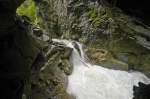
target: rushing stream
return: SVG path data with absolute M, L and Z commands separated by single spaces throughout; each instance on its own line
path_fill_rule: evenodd
M 82 44 L 76 42 L 65 40 L 61 40 L 53 39 L 53 41 L 63 43 L 67 46 L 73 48 L 72 56 L 71 57 L 71 61 L 73 64 L 74 68 L 72 73 L 69 77 L 67 92 L 72 95 L 76 97 L 76 99 L 133 99 L 133 87 L 134 85 L 138 86 L 138 82 L 142 82 L 146 84 L 150 84 L 150 79 L 149 79 L 143 74 L 139 72 L 134 72 L 130 73 L 125 71 L 115 70 L 104 68 L 104 67 L 91 64 L 90 62 L 84 53 L 82 49 Z

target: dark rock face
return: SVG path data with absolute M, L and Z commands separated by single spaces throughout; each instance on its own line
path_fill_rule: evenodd
M 1 12 L 0 17 L 0 37 L 8 34 L 10 29 L 14 27 L 13 26 L 15 25 L 15 17 L 14 19 L 15 15 L 15 12 L 17 8 L 24 0 L 0 0 L 0 14 Z
M 140 82 L 139 83 L 139 87 L 135 86 L 134 85 L 133 91 L 134 89 L 134 98 L 132 99 L 150 99 L 150 84 L 148 85 L 144 84 Z
M 29 34 L 27 30 L 27 28 L 17 16 L 16 18 L 16 14 L 15 12 L 17 8 L 25 0 L 0 0 L 0 93 L 1 99 L 22 99 L 23 90 L 24 90 L 25 81 L 29 79 L 30 73 L 30 69 L 32 64 L 36 58 L 39 52 L 40 51 L 38 47 L 35 43 L 33 39 Z
M 149 18 L 150 16 L 149 11 L 150 13 L 149 1 L 147 0 L 106 0 L 110 2 L 108 3 L 112 3 L 115 2 L 117 7 L 121 8 L 123 10 L 127 13 L 133 16 L 139 17 L 143 19 L 142 20 L 146 23 L 149 24 L 150 20 Z

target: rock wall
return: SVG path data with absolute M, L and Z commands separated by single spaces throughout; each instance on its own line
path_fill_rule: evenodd
M 37 14 L 39 22 L 38 25 L 41 28 L 35 28 L 32 34 L 34 39 L 41 46 L 42 52 L 37 57 L 32 65 L 32 76 L 31 83 L 26 90 L 32 90 L 32 95 L 29 93 L 33 99 L 43 99 L 47 98 L 60 99 L 72 99 L 72 97 L 66 93 L 67 75 L 71 74 L 73 68 L 69 61 L 71 50 L 63 45 L 57 44 L 51 41 L 51 38 L 57 38 L 72 39 L 81 42 L 85 45 L 84 48 L 85 51 L 94 64 L 97 64 L 108 68 L 126 70 L 136 70 L 141 71 L 148 75 L 149 75 L 150 71 L 150 32 L 150 27 L 143 22 L 142 19 L 132 16 L 126 15 L 124 11 L 119 8 L 115 7 L 115 2 L 110 3 L 104 0 L 35 0 L 37 8 L 36 9 Z
M 66 92 L 68 80 L 67 76 L 71 74 L 73 69 L 73 65 L 69 62 L 70 55 L 71 57 L 72 50 L 71 48 L 65 47 L 65 45 L 60 44 L 52 42 L 43 42 L 44 46 L 45 45 L 43 49 L 43 54 L 41 55 L 33 66 L 31 80 L 31 91 L 32 89 L 31 98 L 34 99 L 75 99 L 71 96 L 67 94 L 69 93 Z
M 40 52 L 40 46 L 38 46 L 38 45 L 32 37 L 29 30 L 28 29 L 28 24 L 24 24 L 27 22 L 21 18 L 23 17 L 18 17 L 16 14 L 16 9 L 25 1 L 23 0 L 0 0 L 0 46 L 0 79 L 1 79 L 0 83 L 0 87 L 1 91 L 0 96 L 2 99 L 21 99 L 24 92 L 25 84 L 26 86 L 26 81 L 29 81 L 30 76 L 31 72 L 31 67 L 36 58 Z
M 44 30 L 45 28 L 45 31 L 52 34 L 54 38 L 55 37 L 59 37 L 63 34 L 61 33 L 66 30 L 67 20 L 67 3 L 69 3 L 65 0 L 44 0 L 40 2 L 38 2 L 36 3 L 38 7 L 38 15 L 41 16 L 41 26 Z
M 37 3 L 39 7 L 39 15 L 41 15 L 43 22 L 47 24 L 47 28 L 53 35 L 53 37 L 69 39 L 73 39 L 81 42 L 85 44 L 85 49 L 88 53 L 92 52 L 89 55 L 89 57 L 93 58 L 93 62 L 97 64 L 111 68 L 127 70 L 131 70 L 132 69 L 142 71 L 148 74 L 149 74 L 150 68 L 149 56 L 150 54 L 149 48 L 150 44 L 149 39 L 150 39 L 149 26 L 143 23 L 140 18 L 136 18 L 132 16 L 127 15 L 120 9 L 114 6 L 111 6 L 107 1 L 103 0 L 58 0 L 52 1 L 46 0 L 39 3 Z M 103 56 L 106 58 L 100 59 L 97 58 L 97 55 L 101 54 L 104 55 L 101 52 L 97 54 L 97 50 L 105 50 L 103 51 L 110 53 Z M 95 57 L 91 54 L 94 53 Z M 93 48 L 92 50 L 89 48 Z

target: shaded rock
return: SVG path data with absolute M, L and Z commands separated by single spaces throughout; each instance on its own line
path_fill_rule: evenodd
M 50 37 L 48 35 L 44 34 L 43 35 L 42 37 L 43 41 L 47 42 L 50 41 Z
M 114 1 L 110 0 L 106 0 L 110 2 L 112 6 L 116 6 L 121 8 L 124 12 L 132 16 L 138 17 L 142 19 L 146 24 L 149 24 L 150 20 L 149 19 L 149 15 L 150 14 L 146 13 L 150 11 L 148 1 L 147 0 L 143 0 L 135 1 L 137 0 L 132 0 L 132 2 L 129 0 L 124 1 L 120 0 Z
M 27 93 L 24 90 L 27 84 L 25 83 L 30 80 L 29 79 L 31 72 L 31 68 L 33 63 L 40 52 L 40 46 L 38 46 L 32 36 L 30 35 L 31 31 L 28 30 L 28 25 L 30 25 L 25 23 L 28 23 L 21 19 L 23 19 L 24 18 L 17 17 L 16 14 L 16 9 L 25 1 L 23 0 L 0 0 L 0 13 L 1 11 L 0 20 L 0 56 L 0 80 L 1 78 L 0 89 L 2 90 L 0 96 L 4 99 L 21 99 L 23 93 Z
M 133 87 L 134 94 L 134 98 L 132 99 L 150 99 L 150 85 L 142 84 L 144 83 L 139 82 L 138 84 L 140 85 L 138 87 L 136 86 Z
M 64 46 L 60 46 L 60 44 L 54 43 L 51 45 L 49 45 L 49 46 L 44 52 L 46 60 L 44 65 L 40 69 L 32 71 L 32 93 L 31 98 L 34 99 L 73 99 L 66 91 L 68 81 L 67 76 L 68 75 L 72 73 L 72 71 L 73 67 L 69 61 L 69 59 L 71 55 L 72 49 L 69 48 Z
M 35 36 L 40 37 L 43 35 L 43 31 L 41 29 L 37 28 L 33 28 L 33 32 Z
M 135 37 L 137 41 L 137 43 L 138 43 L 144 47 L 147 47 L 145 48 L 150 49 L 150 43 L 146 38 L 139 36 L 135 36 Z
M 124 62 L 120 61 L 115 57 L 114 57 L 112 53 L 111 53 L 106 50 L 102 49 L 88 48 L 86 49 L 85 50 L 85 51 L 87 55 L 90 59 L 91 61 L 92 59 L 92 63 L 102 66 L 113 69 L 126 70 L 128 70 L 128 64 Z

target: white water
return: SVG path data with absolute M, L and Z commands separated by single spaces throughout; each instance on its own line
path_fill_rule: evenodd
M 65 44 L 69 47 L 73 48 L 73 52 L 72 54 L 71 61 L 73 64 L 74 68 L 72 73 L 69 77 L 69 79 L 67 91 L 70 94 L 76 97 L 76 99 L 132 99 L 133 97 L 133 85 L 134 85 L 138 86 L 138 82 L 142 82 L 148 84 L 150 84 L 150 79 L 149 79 L 143 74 L 139 72 L 135 72 L 129 73 L 125 71 L 115 70 L 108 69 L 100 66 L 95 65 L 91 65 L 84 56 L 86 56 L 85 55 L 82 49 L 82 45 L 78 43 L 77 44 L 81 52 L 81 56 L 80 56 L 78 51 L 75 47 L 74 49 L 74 45 L 72 41 L 62 40 L 58 40 L 54 39 L 53 41 L 57 42 L 61 42 Z

